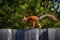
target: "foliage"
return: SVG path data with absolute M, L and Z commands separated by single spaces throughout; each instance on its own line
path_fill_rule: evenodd
M 46 12 L 57 16 L 58 18 L 60 20 L 60 16 L 59 17 L 60 14 L 58 13 L 54 10 L 52 12 L 51 8 L 56 4 L 54 2 L 50 2 L 50 4 L 48 0 L 43 1 L 41 0 L 0 0 L 0 28 L 6 28 L 19 29 L 23 29 L 27 27 L 28 27 L 26 23 L 23 21 L 21 19 L 23 15 L 27 16 L 34 15 L 39 16 L 43 15 L 44 12 Z M 60 25 L 60 21 L 59 22 L 58 20 L 58 22 L 56 22 L 46 18 L 47 19 L 45 19 L 40 22 L 42 26 L 46 26 L 46 25 L 50 24 L 49 27 L 59 27 Z M 57 9 L 56 8 L 56 10 L 57 10 Z

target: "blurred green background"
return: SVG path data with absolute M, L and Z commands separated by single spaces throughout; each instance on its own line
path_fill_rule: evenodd
M 0 0 L 0 30 L 1 28 L 5 28 L 18 29 L 23 29 L 28 27 L 26 23 L 25 22 L 21 20 L 23 15 L 27 16 L 34 15 L 39 16 L 43 15 L 44 12 L 47 12 L 49 14 L 56 15 L 59 21 L 57 22 L 54 21 L 47 18 L 41 21 L 40 20 L 40 24 L 44 27 L 51 28 L 60 28 L 60 7 L 58 2 L 54 2 L 50 0 Z

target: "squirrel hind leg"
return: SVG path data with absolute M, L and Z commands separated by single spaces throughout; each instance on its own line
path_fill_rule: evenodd
M 42 27 L 40 23 L 37 23 L 38 27 L 38 29 L 41 29 Z

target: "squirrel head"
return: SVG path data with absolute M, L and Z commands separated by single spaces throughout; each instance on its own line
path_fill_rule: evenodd
M 27 17 L 25 16 L 24 15 L 22 20 L 25 21 L 27 20 Z

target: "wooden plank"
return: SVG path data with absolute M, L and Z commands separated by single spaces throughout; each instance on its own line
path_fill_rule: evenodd
M 15 40 L 24 40 L 24 34 L 22 30 L 17 30 L 16 34 L 15 35 Z
M 7 36 L 8 40 L 12 40 L 12 30 L 11 29 L 7 29 L 8 31 L 7 30 L 8 35 L 7 33 L 8 37 Z M 3 31 L 4 31 L 4 30 L 3 29 Z
M 39 40 L 48 40 L 48 30 L 46 29 L 40 29 L 39 32 Z
M 37 29 L 30 29 L 32 30 L 25 31 L 25 40 L 39 40 L 39 30 Z
M 48 40 L 56 40 L 56 34 L 57 36 L 56 32 L 56 28 L 49 28 L 48 31 Z
M 30 32 L 28 28 L 26 31 L 25 29 L 24 35 L 24 39 L 26 40 L 30 40 L 31 39 L 31 35 L 29 34 Z
M 17 33 L 16 35 L 17 30 L 16 29 L 12 29 L 12 40 L 15 40 Z
M 28 34 L 27 33 L 28 29 L 23 29 L 25 30 L 17 30 L 15 33 L 15 40 L 27 40 L 28 36 L 27 37 Z
M 36 36 L 36 40 L 39 40 L 39 29 L 35 29 Z
M 2 40 L 2 36 L 3 34 L 2 29 L 0 29 L 0 40 Z
M 56 28 L 56 40 L 60 40 L 60 28 Z
M 12 30 L 4 29 L 0 29 L 0 40 L 11 40 L 11 32 L 10 31 Z

